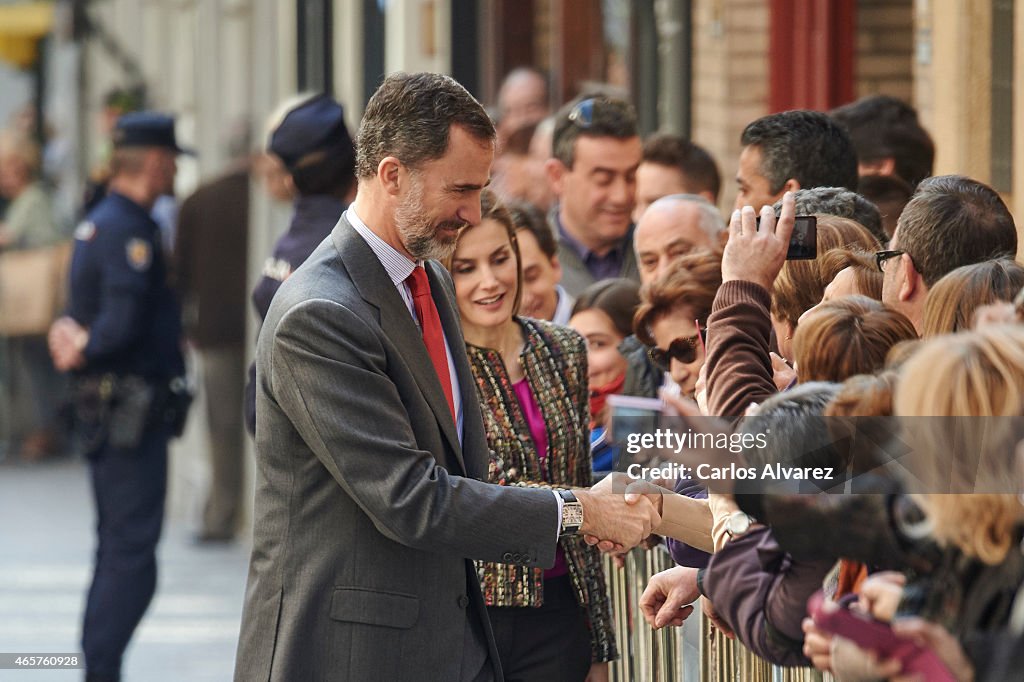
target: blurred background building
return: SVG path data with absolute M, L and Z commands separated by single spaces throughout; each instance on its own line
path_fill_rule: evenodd
M 553 107 L 569 99 L 586 83 L 610 83 L 633 94 L 646 133 L 659 128 L 687 134 L 711 151 L 731 178 L 743 125 L 762 114 L 792 108 L 828 109 L 867 94 L 888 93 L 914 104 L 937 143 L 936 173 L 962 172 L 996 186 L 1019 215 L 1024 209 L 1024 117 L 1013 115 L 1024 93 L 1022 55 L 1013 46 L 1024 32 L 1024 11 L 1015 0 L 37 0 L 0 2 L 0 122 L 35 106 L 35 124 L 61 143 L 62 195 L 67 206 L 103 146 L 97 132 L 105 95 L 116 89 L 138 92 L 146 105 L 179 114 L 179 134 L 202 152 L 179 176 L 180 196 L 225 165 L 224 132 L 245 116 L 260 142 L 264 117 L 286 96 L 306 90 L 327 90 L 343 102 L 354 127 L 366 100 L 384 74 L 400 69 L 450 72 L 485 103 L 493 103 L 502 77 L 515 66 L 533 65 L 551 74 Z M 258 264 L 282 221 L 266 217 L 271 208 L 257 205 L 250 248 Z M 729 185 L 721 205 L 732 205 Z

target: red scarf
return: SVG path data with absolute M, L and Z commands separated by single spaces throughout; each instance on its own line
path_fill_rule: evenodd
M 602 386 L 591 388 L 590 393 L 590 404 L 591 428 L 595 428 L 598 423 L 604 420 L 599 417 L 604 409 L 608 395 L 618 394 L 624 386 L 625 378 L 625 372 L 616 379 Z

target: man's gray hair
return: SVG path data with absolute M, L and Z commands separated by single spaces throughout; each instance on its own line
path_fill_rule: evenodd
M 658 199 L 648 207 L 648 211 L 657 208 L 668 208 L 685 203 L 691 203 L 696 204 L 700 212 L 699 226 L 714 241 L 719 239 L 721 234 L 726 231 L 727 225 L 718 208 L 704 197 L 699 195 L 681 193 L 668 195 Z
M 883 227 L 881 215 L 875 204 L 856 192 L 840 187 L 818 187 L 806 189 L 799 189 L 794 194 L 796 215 L 824 214 L 854 220 L 866 228 L 883 245 L 889 241 Z M 773 207 L 777 216 L 781 213 L 781 198 Z

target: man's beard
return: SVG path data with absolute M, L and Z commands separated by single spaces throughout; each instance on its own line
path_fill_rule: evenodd
M 458 232 L 454 232 L 450 235 L 445 231 L 449 229 L 461 230 L 466 224 L 460 221 L 447 221 L 434 225 L 426 214 L 423 204 L 423 186 L 419 180 L 413 180 L 407 197 L 396 207 L 394 219 L 399 236 L 406 249 L 415 260 L 426 260 L 435 259 L 443 261 L 451 257 L 456 247 Z

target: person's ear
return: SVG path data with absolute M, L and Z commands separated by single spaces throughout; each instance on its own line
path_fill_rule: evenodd
M 391 195 L 397 195 L 401 189 L 402 185 L 403 167 L 401 163 L 396 157 L 390 156 L 384 158 L 379 162 L 377 170 L 377 180 L 386 192 Z
M 551 265 L 556 277 L 556 284 L 561 282 L 562 277 L 562 267 L 559 259 L 557 254 L 550 258 Z
M 909 254 L 904 253 L 899 258 L 899 274 L 901 281 L 899 292 L 899 300 L 904 301 L 911 300 L 924 286 L 923 279 L 916 269 Z
M 283 183 L 288 192 L 294 196 L 298 193 L 292 174 L 286 172 L 283 176 Z
M 711 191 L 707 190 L 703 190 L 698 192 L 698 196 L 705 198 L 708 202 L 717 207 L 717 202 L 714 196 Z
M 564 189 L 564 179 L 570 170 L 558 158 L 549 158 L 544 164 L 545 173 L 554 192 L 557 196 L 561 197 Z

